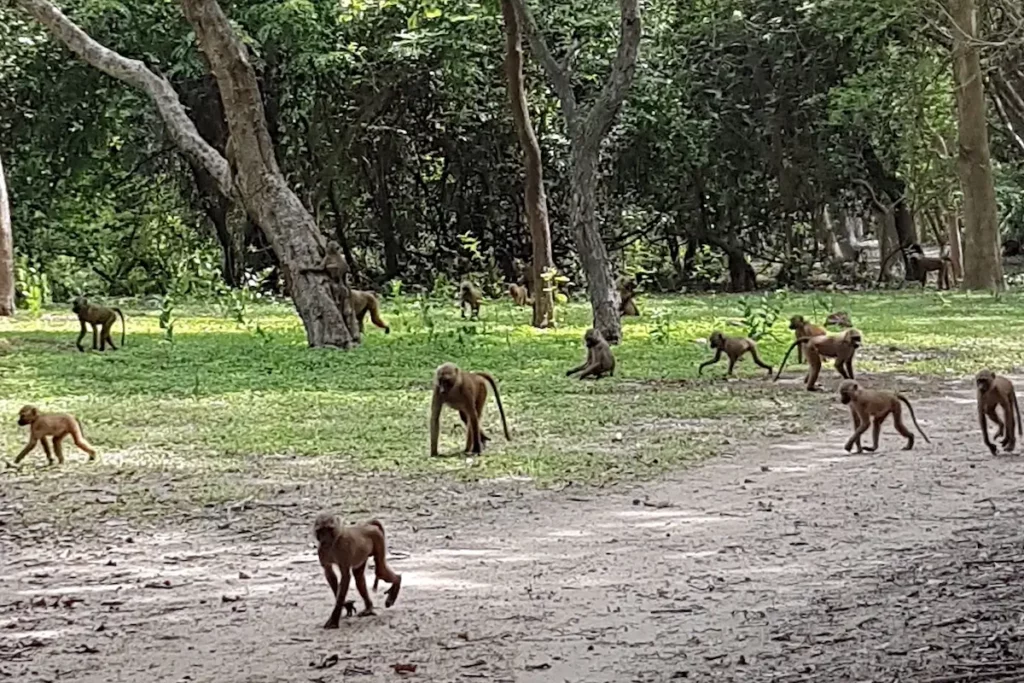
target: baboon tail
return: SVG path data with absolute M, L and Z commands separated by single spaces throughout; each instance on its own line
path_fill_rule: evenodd
M 386 333 L 390 332 L 389 326 L 384 322 L 380 316 L 379 307 L 379 303 L 375 296 L 369 300 L 369 310 L 371 321 L 379 328 L 384 329 Z
M 773 380 L 773 381 L 777 381 L 779 378 L 793 349 L 802 343 L 806 343 L 809 337 L 805 337 L 803 338 L 799 338 L 793 342 L 785 354 L 778 371 Z
M 898 399 L 906 405 L 910 413 L 913 422 L 917 430 L 927 443 L 931 443 L 927 436 L 920 427 L 916 419 L 913 408 L 908 399 L 904 395 L 897 393 L 896 395 Z
M 114 307 L 113 309 L 119 316 L 121 320 L 122 326 L 122 332 L 121 343 L 123 347 L 125 340 L 125 319 L 123 314 L 120 308 Z
M 494 378 L 489 373 L 483 372 L 477 373 L 484 378 L 491 386 L 493 390 L 501 419 L 505 437 L 510 441 L 511 439 L 498 389 Z

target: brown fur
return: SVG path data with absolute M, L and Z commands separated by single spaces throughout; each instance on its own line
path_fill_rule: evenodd
M 356 587 L 364 603 L 364 609 L 359 616 L 374 615 L 373 606 L 366 586 L 365 575 L 366 561 L 372 556 L 375 563 L 375 591 L 378 581 L 382 579 L 391 585 L 386 593 L 385 608 L 391 607 L 397 599 L 401 586 L 402 575 L 393 572 L 387 565 L 384 529 L 380 521 L 374 520 L 365 523 L 343 526 L 339 518 L 328 513 L 320 513 L 314 521 L 314 535 L 318 544 L 318 557 L 328 584 L 335 598 L 335 606 L 323 628 L 329 629 L 338 628 L 342 609 L 350 616 L 354 610 L 354 601 L 346 601 L 350 578 L 354 573 Z M 341 572 L 340 582 L 335 571 L 335 567 Z
M 617 287 L 620 298 L 620 316 L 640 316 L 639 312 L 635 302 L 636 290 L 636 285 L 635 281 L 620 278 L 617 283 Z
M 795 315 L 790 319 L 789 329 L 794 330 L 796 340 L 804 337 L 812 337 L 827 334 L 827 330 L 822 327 L 813 324 L 803 318 L 803 316 Z M 803 351 L 801 346 L 797 347 L 798 356 L 797 361 L 803 363 Z
M 511 284 L 509 287 L 508 292 L 516 306 L 524 306 L 530 303 L 527 287 L 523 285 Z
M 864 450 L 871 452 L 877 450 L 882 423 L 891 414 L 897 431 L 909 440 L 902 450 L 911 450 L 914 445 L 914 436 L 903 423 L 901 402 L 906 405 L 916 428 L 926 442 L 930 442 L 916 420 L 912 406 L 907 398 L 899 392 L 879 391 L 862 389 L 856 381 L 847 379 L 841 382 L 839 390 L 842 403 L 849 405 L 855 431 L 843 447 L 848 452 L 856 445 L 858 454 Z M 873 429 L 872 436 L 873 445 L 869 448 L 862 448 L 861 438 L 870 425 Z
M 121 343 L 123 347 L 125 340 L 125 323 L 122 311 L 116 307 L 107 307 L 90 304 L 85 296 L 75 298 L 71 309 L 77 316 L 80 322 L 80 334 L 76 342 L 77 347 L 81 352 L 85 351 L 81 343 L 87 332 L 86 324 L 92 325 L 93 337 L 92 349 L 105 350 L 105 345 L 109 344 L 112 350 L 117 349 L 110 335 L 110 331 L 120 315 L 122 326 L 122 332 Z M 101 333 L 97 336 L 97 330 L 101 328 Z
M 978 411 L 978 418 L 985 444 L 994 456 L 997 452 L 997 448 L 990 440 L 988 432 L 987 418 L 991 418 L 998 428 L 995 436 L 997 440 L 1002 436 L 1002 445 L 1005 451 L 1011 452 L 1015 449 L 1017 432 L 1024 434 L 1024 426 L 1021 422 L 1018 402 L 1012 382 L 1005 377 L 998 375 L 987 369 L 983 369 L 976 376 Z M 1003 420 L 996 411 L 997 407 L 1002 408 Z
M 716 351 L 714 358 L 701 364 L 697 375 L 701 375 L 704 368 L 719 362 L 723 353 L 729 357 L 729 364 L 726 376 L 731 376 L 737 361 L 746 353 L 750 353 L 754 363 L 767 370 L 770 377 L 772 370 L 771 366 L 766 364 L 760 359 L 756 342 L 750 338 L 742 337 L 727 337 L 717 330 L 709 336 L 709 346 Z
M 494 391 L 506 439 L 511 440 L 498 390 L 494 378 L 489 373 L 463 371 L 450 362 L 437 367 L 435 374 L 430 421 L 430 455 L 435 457 L 438 453 L 439 423 L 442 406 L 446 405 L 458 411 L 461 419 L 466 426 L 467 439 L 465 453 L 481 454 L 483 444 L 489 438 L 483 433 L 480 423 L 487 396 L 487 385 L 490 384 Z
M 343 284 L 345 278 L 349 271 L 349 267 L 338 243 L 334 240 L 329 240 L 326 245 L 324 257 L 322 263 L 318 266 L 303 268 L 300 271 L 304 273 L 312 272 L 325 273 L 335 282 L 339 284 Z
M 463 281 L 460 286 L 460 301 L 461 317 L 466 318 L 466 309 L 469 308 L 471 312 L 471 318 L 479 317 L 479 313 L 482 299 L 482 292 L 471 283 Z
M 53 456 L 48 439 L 52 439 L 53 451 L 59 464 L 65 464 L 61 441 L 70 434 L 76 446 L 87 454 L 90 462 L 96 459 L 96 452 L 83 436 L 79 422 L 73 415 L 66 413 L 42 413 L 34 406 L 26 405 L 19 410 L 18 426 L 30 425 L 30 435 L 29 442 L 15 458 L 14 465 L 18 465 L 25 456 L 41 443 L 49 464 L 53 465 Z
M 850 315 L 844 311 L 839 311 L 830 314 L 826 319 L 825 324 L 827 326 L 834 326 L 846 329 L 853 327 Z
M 380 316 L 380 312 L 379 301 L 374 292 L 361 290 L 350 290 L 350 298 L 354 312 L 359 324 L 361 334 L 364 329 L 364 320 L 368 312 L 373 324 L 384 330 L 386 335 L 390 333 L 390 327 L 384 322 Z
M 614 376 L 615 362 L 610 346 L 598 330 L 592 328 L 587 330 L 584 336 L 584 340 L 587 352 L 585 363 L 566 372 L 567 377 L 579 372 L 581 380 L 591 376 L 600 379 L 606 374 L 610 376 Z
M 837 334 L 802 337 L 793 342 L 787 351 L 774 380 L 779 378 L 789 356 L 794 347 L 805 345 L 808 363 L 810 367 L 806 380 L 806 390 L 811 391 L 817 390 L 817 380 L 820 374 L 822 358 L 832 358 L 836 360 L 835 367 L 844 379 L 854 379 L 853 359 L 856 351 L 862 344 L 862 335 L 859 330 L 852 328 Z
M 927 257 L 912 251 L 908 256 L 909 260 L 915 263 L 917 278 L 922 287 L 926 285 L 928 272 L 936 272 L 937 278 L 937 290 L 950 290 L 953 277 L 953 267 L 951 258 L 947 256 L 937 257 Z

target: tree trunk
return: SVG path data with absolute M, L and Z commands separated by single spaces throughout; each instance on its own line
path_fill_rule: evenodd
M 859 241 L 856 234 L 856 218 L 841 210 L 836 219 L 830 221 L 830 227 L 834 239 L 835 251 L 839 259 L 845 263 L 850 263 L 858 260 L 858 253 Z M 826 216 L 828 210 L 826 206 Z
M 569 72 L 555 60 L 524 0 L 512 0 L 520 25 L 524 28 L 534 55 L 538 60 L 559 100 L 570 141 L 572 159 L 570 217 L 577 248 L 587 279 L 587 287 L 593 311 L 594 325 L 611 344 L 621 340 L 620 302 L 606 248 L 601 237 L 597 215 L 597 166 L 601 144 L 611 127 L 634 78 L 641 34 L 641 22 L 636 0 L 619 0 L 620 18 L 620 39 L 608 78 L 587 115 L 580 115 Z
M 998 222 L 987 129 L 983 76 L 978 46 L 977 10 L 974 0 L 950 0 L 949 6 L 953 27 L 953 65 L 958 124 L 959 148 L 958 170 L 963 194 L 963 208 L 965 229 L 963 290 L 1002 290 L 1004 286 Z
M 963 268 L 961 239 L 958 216 L 955 210 L 944 211 L 944 219 L 946 226 L 947 243 L 950 249 L 950 255 L 953 265 L 954 277 L 959 280 L 963 278 Z
M 220 193 L 239 201 L 267 236 L 278 259 L 311 346 L 349 348 L 359 342 L 359 331 L 349 300 L 347 286 L 341 283 L 337 300 L 334 296 L 331 279 L 322 272 L 303 272 L 303 268 L 318 266 L 322 261 L 319 231 L 314 221 L 287 184 L 277 164 L 267 128 L 266 119 L 256 77 L 245 48 L 215 0 L 181 0 L 181 5 L 218 84 L 230 134 L 225 158 L 201 137 L 170 83 L 147 68 L 141 61 L 128 59 L 94 41 L 47 0 L 14 0 L 82 59 L 107 74 L 148 93 L 167 127 L 168 134 L 190 161 L 203 167 L 215 178 Z
M 328 191 L 328 197 L 334 217 L 335 229 L 335 234 L 350 270 L 353 281 L 359 281 L 359 270 L 357 262 L 353 255 L 347 232 L 347 221 L 344 209 L 344 204 L 340 196 L 336 181 L 330 180 Z
M 726 252 L 730 278 L 729 291 L 734 292 L 740 292 L 753 291 L 756 287 L 756 275 L 751 265 L 747 260 L 742 250 L 738 249 L 728 249 Z
M 895 217 L 892 211 L 875 211 L 877 237 L 879 246 L 880 272 L 879 281 L 888 281 L 892 279 L 892 267 L 895 261 L 895 256 L 890 257 L 894 251 L 900 248 L 896 239 Z
M 551 324 L 553 315 L 553 293 L 545 290 L 542 274 L 553 267 L 553 262 L 546 193 L 543 184 L 543 169 L 540 147 L 530 119 L 523 75 L 522 31 L 511 0 L 502 0 L 501 4 L 506 34 L 506 52 L 504 65 L 513 119 L 518 139 L 524 155 L 525 179 L 525 211 L 532 244 L 532 261 L 531 266 L 534 300 L 532 325 L 538 328 L 546 328 Z
M 10 316 L 14 314 L 15 308 L 14 298 L 15 290 L 13 237 L 8 193 L 6 186 L 5 175 L 1 158 L 0 160 L 0 316 Z

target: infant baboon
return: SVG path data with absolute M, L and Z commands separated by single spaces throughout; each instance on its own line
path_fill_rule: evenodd
M 592 328 L 587 330 L 584 336 L 585 345 L 587 349 L 587 355 L 585 363 L 566 372 L 567 377 L 579 372 L 581 380 L 591 376 L 600 379 L 606 374 L 610 376 L 614 376 L 615 361 L 610 346 L 598 330 Z
M 478 318 L 481 304 L 483 296 L 481 291 L 468 281 L 463 281 L 460 286 L 460 301 L 461 317 L 465 319 L 467 307 L 471 312 L 471 318 Z
M 704 368 L 719 362 L 723 353 L 729 357 L 729 364 L 726 376 L 732 376 L 735 364 L 744 355 L 749 352 L 755 364 L 767 370 L 770 377 L 773 368 L 766 364 L 760 359 L 756 342 L 750 338 L 742 337 L 727 337 L 719 331 L 715 331 L 709 336 L 709 346 L 716 351 L 714 358 L 701 364 L 697 375 L 701 375 Z
M 1024 426 L 1021 422 L 1018 402 L 1012 382 L 1005 377 L 998 375 L 987 369 L 983 369 L 976 376 L 978 411 L 978 418 L 985 444 L 994 456 L 997 452 L 997 447 L 990 441 L 986 418 L 991 418 L 998 428 L 995 436 L 997 440 L 1002 436 L 1002 445 L 1005 451 L 1012 452 L 1015 448 L 1017 432 L 1024 434 Z M 1002 408 L 1003 420 L 997 413 L 997 408 Z
M 62 440 L 70 434 L 76 446 L 88 454 L 88 461 L 96 460 L 96 452 L 83 436 L 78 420 L 73 415 L 66 413 L 41 413 L 35 406 L 27 405 L 19 410 L 18 426 L 30 425 L 30 435 L 29 442 L 15 458 L 13 465 L 18 465 L 25 456 L 41 443 L 49 465 L 54 463 L 48 439 L 52 439 L 53 449 L 59 465 L 64 463 Z

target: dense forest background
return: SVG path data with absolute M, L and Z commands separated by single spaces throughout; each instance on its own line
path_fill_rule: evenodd
M 945 4 L 892 0 L 863 1 L 686 0 L 643 6 L 643 35 L 634 81 L 599 155 L 598 210 L 602 236 L 618 270 L 653 291 L 812 285 L 819 281 L 874 283 L 861 255 L 866 240 L 876 240 L 883 256 L 909 240 L 944 246 L 961 223 L 956 90 L 951 55 L 957 31 Z M 387 292 L 437 288 L 472 273 L 493 294 L 524 275 L 532 254 L 524 212 L 523 163 L 506 91 L 504 31 L 500 4 L 445 0 L 242 0 L 221 5 L 250 51 L 278 161 L 290 185 L 325 234 L 341 243 L 356 285 Z M 260 227 L 179 152 L 148 97 L 84 63 L 21 9 L 0 3 L 0 154 L 9 187 L 19 297 L 65 300 L 78 292 L 114 296 L 196 294 L 236 287 L 278 293 L 284 285 L 276 255 Z M 145 64 L 171 82 L 203 137 L 222 153 L 229 136 L 216 83 L 177 2 L 71 0 L 61 6 L 93 39 Z M 979 6 L 988 119 L 1000 230 L 1004 241 L 1024 238 L 1024 93 L 1019 6 L 994 2 Z M 532 6 L 554 58 L 570 72 L 578 100 L 593 100 L 604 85 L 619 38 L 615 3 L 573 0 Z M 566 292 L 581 291 L 582 270 L 569 226 L 571 151 L 559 103 L 527 45 L 526 92 L 543 159 L 555 267 L 567 277 Z

